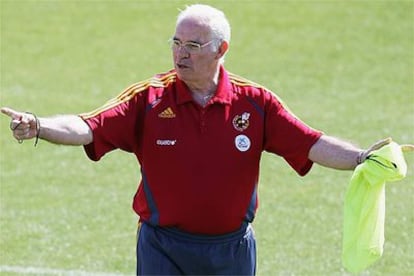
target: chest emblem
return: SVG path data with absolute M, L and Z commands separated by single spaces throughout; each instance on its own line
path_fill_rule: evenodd
M 239 135 L 235 137 L 235 141 L 234 142 L 236 147 L 240 152 L 244 152 L 250 149 L 251 143 L 250 139 L 245 135 Z
M 234 117 L 232 122 L 235 129 L 239 131 L 243 131 L 247 129 L 249 126 L 249 121 L 250 113 L 246 112 L 242 113 L 244 114 L 238 115 L 237 115 Z
M 172 107 L 169 107 L 165 109 L 160 113 L 159 112 L 158 117 L 163 118 L 175 118 L 176 116 L 176 115 L 172 109 L 170 108 Z

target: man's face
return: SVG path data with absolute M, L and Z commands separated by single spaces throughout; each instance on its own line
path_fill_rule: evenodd
M 202 47 L 197 51 L 190 51 L 183 44 L 191 42 L 201 45 L 203 45 L 211 41 L 210 32 L 206 26 L 200 26 L 195 19 L 185 19 L 176 27 L 176 31 L 173 38 L 177 45 L 173 49 L 173 56 L 174 66 L 180 79 L 188 83 L 201 83 L 212 80 L 216 72 L 219 59 L 217 52 L 212 50 L 214 47 L 213 42 Z

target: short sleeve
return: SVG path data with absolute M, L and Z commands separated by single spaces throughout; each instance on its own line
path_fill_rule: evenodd
M 103 107 L 89 113 L 81 114 L 80 117 L 88 124 L 92 131 L 93 135 L 93 142 L 84 146 L 85 151 L 88 157 L 93 161 L 97 161 L 108 152 L 116 149 L 120 149 L 129 152 L 134 152 L 140 140 L 139 136 L 143 114 L 140 110 L 142 110 L 141 104 L 137 100 L 137 96 L 127 101 L 120 101 L 112 100 L 112 104 L 108 106 L 108 104 Z
M 309 172 L 313 164 L 313 163 L 308 157 L 310 149 L 323 133 L 310 127 L 303 122 L 284 106 L 280 100 L 275 96 L 270 93 L 268 104 L 266 109 L 265 130 L 265 144 L 264 149 L 269 152 L 271 152 L 283 157 L 287 162 L 298 174 L 302 176 Z

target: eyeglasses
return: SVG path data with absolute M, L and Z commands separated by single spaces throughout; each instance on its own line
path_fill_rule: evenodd
M 180 40 L 176 39 L 170 39 L 169 42 L 171 46 L 171 49 L 175 51 L 179 50 L 182 46 L 185 50 L 185 51 L 191 54 L 195 53 L 199 53 L 203 47 L 210 45 L 214 40 L 212 40 L 203 44 L 202 44 L 195 42 L 188 41 L 186 42 L 181 42 Z

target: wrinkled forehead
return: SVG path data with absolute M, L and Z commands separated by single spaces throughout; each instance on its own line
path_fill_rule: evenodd
M 211 39 L 211 29 L 209 25 L 200 18 L 194 17 L 189 17 L 184 19 L 177 23 L 174 37 L 182 41 L 189 41 L 204 42 L 207 40 Z

